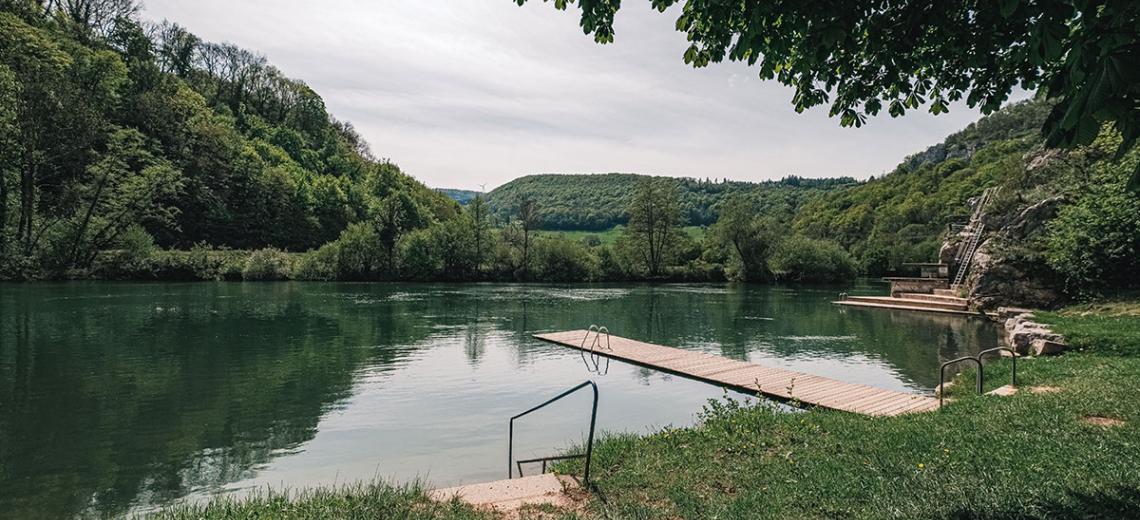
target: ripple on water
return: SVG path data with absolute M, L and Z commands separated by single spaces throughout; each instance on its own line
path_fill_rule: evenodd
M 833 341 L 837 342 L 841 341 L 846 342 L 853 341 L 857 341 L 859 337 L 852 335 L 837 336 L 815 335 L 802 335 L 798 336 L 793 335 L 789 336 L 780 336 L 775 339 L 794 341 Z

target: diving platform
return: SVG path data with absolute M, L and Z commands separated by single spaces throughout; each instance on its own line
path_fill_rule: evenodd
M 573 330 L 533 335 L 537 339 L 582 351 L 591 355 L 602 356 L 708 383 L 744 393 L 759 395 L 781 401 L 797 403 L 871 416 L 892 416 L 936 410 L 939 406 L 938 400 L 934 397 L 845 382 L 823 377 L 780 368 L 769 367 L 710 354 L 648 343 L 606 334 L 600 340 L 595 331 Z

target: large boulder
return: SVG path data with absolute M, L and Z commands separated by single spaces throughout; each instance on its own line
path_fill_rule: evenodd
M 1031 349 L 1034 355 L 1038 356 L 1059 354 L 1068 348 L 1067 345 L 1062 342 L 1049 340 L 1042 338 L 1034 339 L 1031 345 Z
M 1035 322 L 1030 314 L 1019 314 L 1008 318 L 1005 322 L 1006 336 L 1008 345 L 1017 353 L 1023 355 L 1032 353 L 1036 355 L 1048 355 L 1062 352 L 1066 347 L 1064 337 L 1050 330 L 1048 326 Z

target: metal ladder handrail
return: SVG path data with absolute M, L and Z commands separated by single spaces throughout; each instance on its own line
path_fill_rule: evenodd
M 584 364 L 589 372 L 596 373 L 600 375 L 604 375 L 608 374 L 609 364 L 609 359 L 607 356 L 604 370 L 601 366 L 600 360 L 602 356 L 596 352 L 601 348 L 601 334 L 605 334 L 606 341 L 605 346 L 605 350 L 612 351 L 610 343 L 610 334 L 607 327 L 591 324 L 582 340 L 579 352 Z M 586 344 L 590 337 L 591 332 L 594 334 L 594 339 L 589 348 L 590 356 L 590 361 L 586 357 Z M 594 366 L 591 368 L 591 361 Z
M 961 261 L 953 282 L 950 287 L 955 290 L 964 280 L 979 244 L 984 233 L 984 224 L 979 222 L 977 232 L 973 235 L 965 256 Z
M 997 347 L 978 352 L 975 356 L 967 356 L 947 361 L 941 364 L 940 369 L 940 377 L 938 389 L 939 404 L 939 408 L 943 407 L 943 402 L 945 391 L 945 369 L 951 365 L 966 361 L 972 361 L 977 365 L 978 369 L 976 376 L 976 388 L 978 395 L 984 392 L 984 366 L 982 362 L 983 356 L 996 352 L 1003 351 L 1007 351 L 1012 353 L 1011 359 L 1012 364 L 1011 379 L 1011 385 L 1016 387 L 1017 381 L 1016 360 L 1018 356 L 1014 349 L 1007 347 Z
M 963 281 L 985 230 L 985 226 L 981 219 L 984 213 L 984 209 L 988 203 L 992 195 L 998 188 L 992 187 L 985 189 L 965 229 L 969 231 L 970 235 L 969 241 L 965 247 L 959 249 L 954 261 L 959 266 L 950 289 L 956 289 Z
M 589 475 L 596 421 L 598 398 L 599 392 L 596 384 L 592 380 L 587 380 L 538 405 L 531 408 L 510 418 L 509 423 L 508 468 L 508 479 L 513 478 L 514 467 L 512 463 L 513 459 L 513 429 L 514 421 L 551 404 L 587 386 L 591 387 L 593 396 L 590 425 L 587 441 L 584 466 L 583 483 L 587 488 L 589 484 Z M 564 458 L 581 458 L 572 456 L 557 456 L 553 457 L 530 459 L 520 462 L 520 476 L 522 472 L 521 467 L 521 462 L 534 462 L 542 460 L 552 460 Z

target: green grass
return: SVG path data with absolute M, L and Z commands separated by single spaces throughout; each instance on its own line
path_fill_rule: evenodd
M 607 438 L 595 448 L 594 478 L 606 502 L 594 500 L 589 510 L 592 515 L 631 518 L 990 518 L 1123 517 L 1140 510 L 1140 401 L 1135 393 L 1140 380 L 1140 316 L 1081 315 L 1079 310 L 1043 315 L 1080 350 L 1057 357 L 1022 360 L 1018 367 L 1020 387 L 1047 385 L 1061 388 L 1060 393 L 1036 394 L 1024 391 L 1012 397 L 973 396 L 968 383 L 957 384 L 957 401 L 938 413 L 874 419 L 820 409 L 791 415 L 765 407 L 718 404 L 709 408 L 701 426 L 665 431 L 645 437 L 624 435 Z M 1009 382 L 1008 361 L 1000 359 L 986 366 L 989 389 Z M 1102 416 L 1125 421 L 1120 427 L 1095 426 L 1082 421 L 1085 416 Z
M 436 502 L 429 499 L 420 485 L 396 486 L 379 482 L 334 488 L 317 488 L 295 492 L 283 491 L 265 491 L 240 499 L 225 497 L 202 504 L 177 505 L 148 516 L 152 519 L 184 520 L 199 519 L 302 518 L 374 519 L 385 518 L 478 520 L 496 518 L 491 514 L 477 511 L 454 500 L 446 503 Z
M 793 414 L 727 399 L 709 404 L 698 427 L 664 430 L 648 436 L 624 435 L 607 436 L 596 445 L 592 478 L 599 491 L 578 512 L 531 511 L 539 516 L 648 519 L 699 518 L 1130 518 L 1140 509 L 1140 332 L 1140 316 L 1127 311 L 1137 305 L 1117 303 L 1110 310 L 1084 306 L 1038 316 L 1070 339 L 1076 350 L 1059 356 L 1020 360 L 1018 370 L 1021 393 L 1011 397 L 975 396 L 965 380 L 951 391 L 955 401 L 939 412 L 891 418 L 872 418 L 818 409 Z M 482 514 L 454 503 L 432 504 L 416 489 L 375 485 L 336 491 L 321 490 L 169 509 L 161 515 L 168 518 L 301 518 L 318 517 L 483 518 Z M 987 365 L 987 390 L 1009 382 L 1009 360 L 996 358 Z M 1120 426 L 1098 426 L 1083 420 L 1091 415 L 1123 421 Z M 1040 385 L 1060 388 L 1056 393 L 1033 393 L 1026 389 Z M 576 462 L 558 466 L 561 472 L 579 472 Z
M 603 231 L 580 231 L 576 230 L 572 231 L 544 231 L 540 232 L 541 235 L 554 236 L 559 236 L 571 240 L 578 241 L 592 237 L 596 237 L 602 245 L 606 245 L 610 246 L 614 245 L 624 230 L 624 226 L 619 225 Z M 703 240 L 706 232 L 706 228 L 699 226 L 687 226 L 682 228 L 682 231 L 695 241 L 699 242 Z

